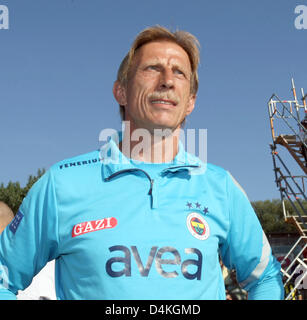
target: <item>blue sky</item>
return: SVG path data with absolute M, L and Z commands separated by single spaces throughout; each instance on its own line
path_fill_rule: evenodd
M 229 170 L 243 187 L 252 201 L 279 198 L 279 193 L 275 184 L 270 150 L 271 136 L 266 102 L 274 92 L 284 99 L 291 99 L 291 77 L 294 77 L 297 88 L 304 87 L 307 92 L 307 30 L 297 30 L 294 25 L 296 6 L 307 2 L 287 0 L 274 1 L 228 0 L 214 1 L 198 0 L 184 1 L 178 0 L 158 1 L 48 0 L 0 0 L 0 4 L 8 5 L 10 22 L 9 30 L 0 30 L 0 182 L 20 181 L 23 186 L 30 174 L 36 174 L 38 168 L 46 168 L 60 160 L 100 148 L 98 139 L 100 131 L 105 128 L 121 129 L 117 105 L 112 94 L 112 87 L 120 61 L 124 56 L 137 33 L 148 26 L 158 24 L 174 29 L 181 29 L 191 32 L 199 39 L 201 46 L 201 64 L 199 70 L 200 83 L 196 108 L 188 120 L 186 128 L 204 128 L 208 130 L 208 161 Z

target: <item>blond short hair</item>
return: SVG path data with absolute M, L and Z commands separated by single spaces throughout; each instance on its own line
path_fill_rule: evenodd
M 173 32 L 166 28 L 158 25 L 156 26 L 148 27 L 138 34 L 133 43 L 128 53 L 123 60 L 120 65 L 117 75 L 117 80 L 122 86 L 126 86 L 129 78 L 129 74 L 137 50 L 142 46 L 150 42 L 162 40 L 170 41 L 175 43 L 184 49 L 188 55 L 191 66 L 191 94 L 196 95 L 198 88 L 198 73 L 197 71 L 200 58 L 199 49 L 199 43 L 196 37 L 190 33 L 185 31 L 178 30 Z M 123 121 L 125 117 L 125 111 L 124 106 L 120 106 L 120 114 Z

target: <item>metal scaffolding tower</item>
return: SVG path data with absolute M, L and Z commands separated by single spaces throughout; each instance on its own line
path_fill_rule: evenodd
M 270 145 L 276 184 L 279 190 L 282 203 L 283 211 L 285 222 L 290 223 L 295 226 L 300 237 L 288 254 L 284 258 L 281 262 L 282 266 L 290 255 L 294 253 L 295 258 L 286 268 L 282 268 L 285 281 L 285 288 L 291 281 L 295 280 L 292 290 L 287 294 L 286 299 L 290 299 L 297 288 L 301 288 L 307 279 L 307 205 L 306 191 L 307 175 L 307 108 L 306 104 L 307 96 L 301 88 L 302 99 L 298 100 L 293 78 L 292 85 L 293 100 L 281 100 L 275 93 L 271 96 L 268 102 L 268 109 L 273 143 Z M 286 207 L 286 200 L 290 203 L 294 213 L 290 212 Z M 287 164 L 291 157 L 296 168 L 292 165 L 291 170 Z M 291 174 L 292 170 L 299 170 L 298 174 Z M 286 151 L 285 158 L 280 151 Z

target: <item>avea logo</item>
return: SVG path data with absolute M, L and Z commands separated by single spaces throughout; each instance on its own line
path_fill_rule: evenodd
M 130 246 L 131 250 L 125 246 L 117 245 L 109 248 L 110 252 L 120 251 L 121 255 L 109 259 L 106 264 L 106 271 L 110 277 L 119 277 L 123 276 L 130 277 L 132 272 L 131 259 L 131 252 L 137 265 L 139 273 L 143 277 L 148 277 L 150 271 L 154 262 L 156 271 L 164 278 L 173 278 L 178 276 L 180 271 L 186 279 L 192 280 L 194 279 L 201 280 L 202 256 L 200 250 L 193 248 L 187 248 L 184 250 L 186 254 L 197 254 L 197 259 L 188 259 L 182 262 L 181 256 L 177 249 L 168 246 L 158 249 L 158 245 L 151 248 L 145 267 L 142 261 L 136 246 Z M 173 264 L 173 268 L 168 266 Z M 189 269 L 188 271 L 189 266 L 194 266 Z

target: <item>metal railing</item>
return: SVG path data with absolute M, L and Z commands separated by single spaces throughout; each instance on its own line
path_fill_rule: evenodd
M 274 142 L 278 135 L 276 131 L 276 125 L 274 128 L 274 121 L 278 119 L 282 119 L 284 124 L 286 125 L 295 138 L 303 144 L 307 148 L 306 142 L 302 139 L 302 135 L 307 134 L 305 127 L 301 124 L 302 118 L 301 114 L 303 111 L 304 119 L 307 114 L 307 110 L 306 99 L 307 95 L 304 95 L 304 91 L 301 87 L 302 100 L 302 104 L 299 104 L 296 93 L 295 84 L 294 86 L 294 81 L 292 78 L 292 89 L 294 100 L 282 100 L 274 93 L 270 98 L 268 102 L 268 108 L 271 130 L 272 138 Z M 294 128 L 294 125 L 298 127 L 298 130 Z
M 284 283 L 285 288 L 292 279 L 293 279 L 296 274 L 296 278 L 294 280 L 294 285 L 292 289 L 285 298 L 285 300 L 290 300 L 296 290 L 302 288 L 307 289 L 307 288 L 304 288 L 304 280 L 307 276 L 307 269 L 306 258 L 304 258 L 304 251 L 307 250 L 307 236 L 301 236 L 293 246 L 286 256 L 283 259 L 280 263 L 283 266 L 292 254 L 295 255 L 295 251 L 299 251 L 298 252 L 295 257 L 289 265 L 285 269 L 281 268 L 283 275 L 288 279 Z
M 288 200 L 293 208 L 295 213 L 305 229 L 307 229 L 307 226 L 304 220 L 303 216 L 307 216 L 307 209 L 305 209 L 301 200 L 307 201 L 304 185 L 302 186 L 298 183 L 284 162 L 276 151 L 276 145 L 270 145 L 272 152 L 271 151 L 272 157 L 276 184 L 280 192 L 281 199 L 282 201 L 284 218 L 286 219 L 291 215 L 289 215 L 285 205 L 285 200 Z M 281 169 L 277 164 L 276 158 L 283 169 L 288 175 L 284 175 Z M 294 202 L 291 198 L 291 195 L 295 195 Z M 301 176 L 302 182 L 307 177 Z M 301 196 L 301 198 L 297 196 Z
M 286 300 L 291 299 L 296 291 L 302 284 L 307 276 L 307 268 L 306 259 L 303 254 L 307 249 L 307 236 L 305 232 L 307 228 L 307 209 L 304 208 L 302 201 L 307 201 L 305 186 L 306 175 L 292 175 L 289 169 L 277 151 L 277 145 L 280 144 L 287 148 L 292 157 L 304 172 L 307 173 L 304 169 L 306 164 L 301 162 L 294 152 L 301 152 L 293 149 L 301 146 L 307 148 L 306 142 L 307 131 L 301 122 L 303 113 L 304 119 L 307 119 L 307 115 L 306 96 L 301 88 L 302 100 L 302 104 L 299 104 L 293 78 L 292 83 L 293 100 L 281 100 L 275 93 L 271 96 L 268 102 L 268 108 L 273 144 L 270 144 L 273 163 L 275 177 L 275 181 L 280 192 L 284 217 L 287 222 L 293 222 L 301 236 L 281 262 L 281 266 L 287 261 L 292 254 L 297 254 L 291 262 L 285 269 L 282 267 L 282 273 L 286 279 L 284 283 L 284 288 L 294 280 L 294 285 L 286 297 Z M 281 135 L 277 133 L 275 122 L 278 120 L 279 127 L 287 128 L 288 132 Z M 294 215 L 289 213 L 286 208 L 286 200 L 289 202 L 294 210 Z M 298 271 L 303 273 L 298 275 Z M 291 195 L 295 198 L 293 201 Z M 292 220 L 287 220 L 291 217 Z

